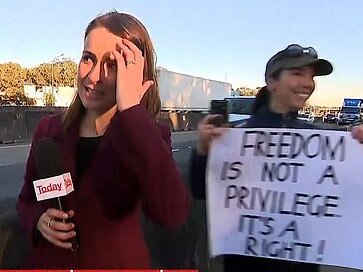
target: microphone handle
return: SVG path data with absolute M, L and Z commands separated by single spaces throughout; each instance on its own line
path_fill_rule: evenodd
M 70 241 L 72 245 L 71 250 L 74 252 L 78 251 L 79 247 L 79 245 L 77 241 L 76 237 L 75 237 L 70 240 Z M 60 211 L 64 211 L 63 208 L 63 207 L 60 197 L 57 197 L 58 205 L 58 207 Z M 64 223 L 68 221 L 65 219 L 62 220 Z M 78 231 L 77 234 L 78 235 L 79 235 Z
M 57 197 L 58 205 L 60 211 L 63 211 L 63 209 L 60 197 Z

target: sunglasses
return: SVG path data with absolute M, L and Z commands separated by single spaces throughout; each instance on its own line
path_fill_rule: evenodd
M 284 50 L 284 55 L 288 56 L 289 57 L 298 57 L 307 56 L 318 59 L 318 57 L 317 53 L 313 47 L 302 47 L 294 44 L 289 46 Z

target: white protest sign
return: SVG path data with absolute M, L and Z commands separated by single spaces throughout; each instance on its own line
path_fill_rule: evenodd
M 75 190 L 74 189 L 73 184 L 70 173 L 67 173 L 60 175 L 34 181 L 33 180 L 33 184 L 36 195 L 37 201 L 64 196 Z
M 212 256 L 227 254 L 238 254 L 341 266 L 363 269 L 363 145 L 354 140 L 349 132 L 319 130 L 287 129 L 229 129 L 225 135 L 213 142 L 209 153 L 207 171 L 207 194 L 210 252 Z

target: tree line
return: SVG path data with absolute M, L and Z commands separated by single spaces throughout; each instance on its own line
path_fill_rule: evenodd
M 252 88 L 244 87 L 239 87 L 235 89 L 236 96 L 237 95 L 244 96 L 255 96 L 257 94 L 261 87 L 257 87 L 253 89 Z
M 5 63 L 0 63 L 0 105 L 6 104 L 15 105 L 35 105 L 35 100 L 26 97 L 24 91 L 24 85 L 47 86 L 61 87 L 66 86 L 76 86 L 77 65 L 75 62 L 69 59 L 63 59 L 53 63 L 43 63 L 35 67 L 29 68 L 23 68 L 20 64 L 11 62 Z M 236 95 L 255 96 L 260 88 L 258 87 L 254 89 L 244 87 L 240 87 L 235 90 Z M 46 94 L 45 100 L 50 101 L 49 104 L 54 103 L 54 97 L 50 97 L 52 94 Z
M 64 59 L 53 63 L 44 63 L 32 68 L 23 68 L 20 64 L 11 62 L 5 63 L 0 63 L 0 104 L 23 105 L 34 105 L 35 101 L 26 97 L 24 91 L 24 85 L 49 86 L 59 87 L 66 86 L 76 86 L 77 64 L 73 61 L 68 59 Z

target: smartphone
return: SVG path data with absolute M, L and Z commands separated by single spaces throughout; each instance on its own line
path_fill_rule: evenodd
M 229 119 L 228 106 L 228 101 L 226 100 L 211 100 L 210 114 L 218 114 L 221 116 L 220 117 L 213 119 L 212 123 L 217 126 L 221 126 L 223 124 L 227 124 Z

